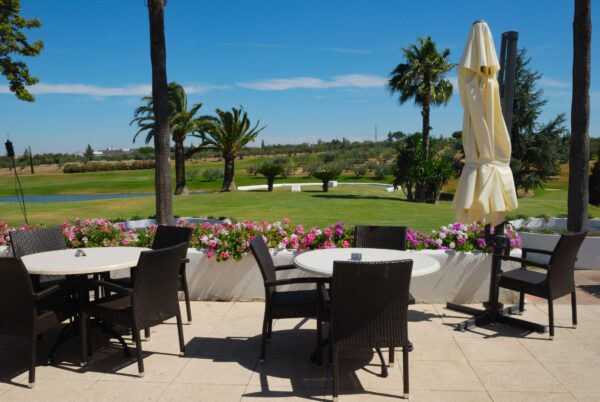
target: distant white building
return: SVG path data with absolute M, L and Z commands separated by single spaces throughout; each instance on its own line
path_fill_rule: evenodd
M 104 155 L 104 152 L 102 151 L 93 151 L 93 156 L 100 156 Z

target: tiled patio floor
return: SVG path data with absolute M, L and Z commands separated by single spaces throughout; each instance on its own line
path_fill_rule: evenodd
M 124 359 L 121 349 L 109 345 L 109 341 L 96 332 L 94 342 L 97 349 L 89 366 L 82 370 L 77 364 L 77 344 L 73 340 L 62 349 L 57 358 L 61 363 L 56 366 L 39 366 L 37 370 L 37 387 L 31 390 L 26 388 L 27 372 L 17 362 L 27 362 L 26 346 L 14 340 L 0 337 L 0 400 L 162 400 L 251 401 L 285 399 L 331 400 L 330 368 L 321 370 L 307 360 L 315 345 L 314 321 L 280 320 L 275 322 L 272 343 L 268 345 L 266 363 L 258 364 L 259 337 L 264 306 L 262 302 L 233 303 L 195 302 L 193 306 L 194 323 L 184 326 L 187 349 L 186 357 L 179 357 L 176 327 L 169 323 L 153 328 L 151 340 L 144 342 L 146 376 L 138 379 L 135 359 Z M 556 305 L 557 331 L 554 341 L 550 341 L 547 335 L 525 334 L 503 326 L 462 333 L 454 331 L 452 325 L 465 317 L 447 310 L 441 305 L 421 304 L 411 307 L 409 333 L 415 347 L 410 356 L 410 400 L 435 401 L 596 400 L 600 400 L 600 305 L 580 305 L 579 310 L 580 327 L 572 329 L 570 323 L 570 305 Z M 381 400 L 402 397 L 401 364 L 391 368 L 389 378 L 380 378 L 376 355 L 371 352 L 345 354 L 341 364 L 342 380 L 341 401 Z M 529 304 L 523 318 L 545 323 L 547 318 L 545 304 Z M 44 337 L 44 345 L 53 344 L 54 334 Z

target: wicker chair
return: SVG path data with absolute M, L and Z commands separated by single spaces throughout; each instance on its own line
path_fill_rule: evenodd
M 548 300 L 549 334 L 552 339 L 554 334 L 553 300 L 560 297 L 570 294 L 572 306 L 572 321 L 574 329 L 577 324 L 576 297 L 574 278 L 575 261 L 579 250 L 588 232 L 581 232 L 561 236 L 553 251 L 523 248 L 523 258 L 495 254 L 494 258 L 503 261 L 521 262 L 521 269 L 501 273 L 499 277 L 498 286 L 520 292 L 520 311 L 524 311 L 524 294 L 530 294 Z M 543 254 L 550 255 L 550 260 L 548 264 L 543 264 L 526 259 L 528 254 Z M 546 273 L 527 270 L 527 266 L 545 269 Z M 497 305 L 498 290 L 496 291 L 494 301 Z
M 60 324 L 65 317 L 61 316 L 60 312 L 46 309 L 43 304 L 51 295 L 55 295 L 61 288 L 57 285 L 53 285 L 39 292 L 34 292 L 31 279 L 25 267 L 19 258 L 0 258 L 0 334 L 24 338 L 29 341 L 30 351 L 29 388 L 33 388 L 35 384 L 36 350 L 38 335 Z
M 413 260 L 400 260 L 402 261 L 372 262 L 335 261 L 330 293 L 323 286 L 319 285 L 320 295 L 324 304 L 323 309 L 329 309 L 331 314 L 330 337 L 333 359 L 333 396 L 336 401 L 338 397 L 339 369 L 339 351 L 366 348 L 374 349 L 403 347 L 403 378 L 404 396 L 408 398 L 409 388 L 409 377 L 408 354 L 412 346 L 408 338 L 407 315 L 409 300 L 409 290 Z
M 367 248 L 390 249 L 404 251 L 407 249 L 406 244 L 406 232 L 407 228 L 404 226 L 363 226 L 357 225 L 355 228 L 354 238 L 356 247 Z M 390 350 L 389 355 L 389 360 L 391 365 L 394 365 L 395 356 L 393 350 Z M 409 291 L 409 304 L 415 304 L 416 301 L 413 295 Z
M 100 286 L 115 294 L 91 302 L 86 308 L 85 316 L 94 317 L 105 323 L 117 323 L 132 329 L 133 338 L 136 344 L 139 376 L 144 376 L 144 370 L 140 335 L 139 331 L 143 328 L 148 328 L 158 325 L 171 318 L 176 316 L 181 356 L 185 351 L 182 323 L 177 293 L 179 288 L 179 273 L 181 262 L 187 252 L 188 244 L 184 242 L 176 246 L 142 252 L 135 270 L 132 287 L 125 287 L 112 282 L 98 280 L 94 281 L 94 286 Z
M 67 248 L 65 236 L 61 228 L 57 226 L 23 230 L 16 230 L 9 233 L 13 254 L 17 258 L 32 254 L 58 250 L 62 250 Z M 65 286 L 65 277 L 41 277 L 38 275 L 32 275 L 34 289 L 41 289 L 55 285 Z
M 261 236 L 258 236 L 250 242 L 251 251 L 254 256 L 259 267 L 264 281 L 265 295 L 265 310 L 262 331 L 262 338 L 260 356 L 260 362 L 264 362 L 265 357 L 267 340 L 271 339 L 273 319 L 296 318 L 317 318 L 317 342 L 318 356 L 321 356 L 322 344 L 321 337 L 323 319 L 320 309 L 319 297 L 316 285 L 329 282 L 329 278 L 319 277 L 301 277 L 285 279 L 277 279 L 276 273 L 283 270 L 296 269 L 294 265 L 275 266 L 268 249 Z M 276 287 L 290 284 L 314 284 L 315 288 L 310 290 L 288 291 L 279 291 Z M 320 359 L 319 365 L 323 364 Z
M 187 227 L 165 226 L 162 225 L 157 227 L 156 233 L 151 248 L 154 250 L 162 249 L 183 243 L 189 244 L 192 232 L 192 229 Z M 179 291 L 183 291 L 185 299 L 187 318 L 188 322 L 191 323 L 192 319 L 190 298 L 186 274 L 186 263 L 190 261 L 185 257 L 181 263 L 179 274 Z M 114 279 L 110 279 L 110 281 L 122 286 L 131 287 L 132 282 L 130 277 Z M 135 270 L 130 274 L 135 275 Z M 146 333 L 146 337 L 148 337 L 149 333 Z

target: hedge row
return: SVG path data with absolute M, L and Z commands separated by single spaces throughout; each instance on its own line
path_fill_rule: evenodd
M 63 170 L 64 173 L 73 173 L 96 172 L 107 171 L 126 170 L 130 170 L 153 169 L 155 166 L 155 160 L 131 160 L 129 161 L 90 161 L 84 164 L 80 163 L 68 163 L 64 165 Z

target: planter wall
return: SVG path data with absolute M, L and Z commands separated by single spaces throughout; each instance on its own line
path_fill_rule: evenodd
M 581 269 L 589 269 L 600 270 L 600 237 L 588 237 L 584 241 L 577 256 L 576 268 Z M 518 232 L 522 239 L 523 247 L 549 250 L 553 250 L 560 238 L 560 234 L 546 234 L 531 232 Z M 526 220 L 517 220 L 510 222 L 517 230 L 522 227 L 526 227 L 529 229 L 541 229 L 546 228 L 555 229 L 559 231 L 566 228 L 566 218 L 549 218 L 549 219 L 535 218 Z M 590 219 L 588 222 L 589 229 L 593 231 L 600 231 L 600 219 Z M 547 263 L 549 259 L 547 256 L 536 254 L 531 254 L 528 258 L 541 263 Z
M 491 258 L 489 254 L 479 253 L 459 253 L 441 250 L 428 250 L 422 252 L 438 260 L 442 268 L 435 273 L 412 279 L 411 290 L 418 302 L 443 303 L 450 301 L 457 303 L 475 303 L 487 300 L 488 295 Z M 187 268 L 187 273 L 190 295 L 193 300 L 203 300 L 244 301 L 264 299 L 264 289 L 261 275 L 252 255 L 246 255 L 239 261 L 216 262 L 215 258 L 209 259 L 201 252 L 191 248 L 188 253 L 189 262 Z M 276 265 L 291 264 L 295 255 L 289 251 L 272 252 Z M 310 275 L 297 270 L 279 272 L 280 278 Z M 501 300 L 508 303 L 517 301 L 515 293 L 506 291 L 501 294 Z M 307 288 L 296 286 L 282 287 L 282 290 Z M 516 267 L 507 265 L 508 269 Z M 514 255 L 520 255 L 519 251 Z

